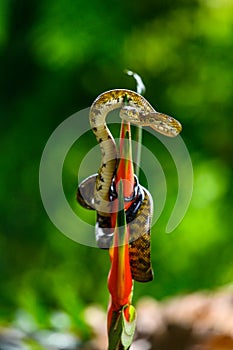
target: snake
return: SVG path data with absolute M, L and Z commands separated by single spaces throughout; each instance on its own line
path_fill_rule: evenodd
M 96 210 L 97 215 L 95 231 L 97 244 L 101 248 L 107 249 L 111 247 L 114 232 L 114 228 L 111 223 L 112 209 L 112 202 L 117 196 L 114 183 L 114 178 L 116 173 L 118 162 L 118 154 L 116 144 L 112 135 L 106 124 L 106 118 L 109 113 L 116 109 L 120 109 L 120 118 L 126 122 L 139 126 L 149 126 L 161 134 L 171 137 L 175 137 L 181 132 L 182 128 L 181 124 L 174 118 L 162 113 L 157 112 L 143 96 L 133 91 L 126 89 L 113 89 L 100 94 L 94 101 L 90 108 L 89 117 L 90 125 L 100 147 L 102 157 L 100 167 L 97 174 L 92 175 L 82 181 L 78 187 L 76 199 L 84 208 Z M 139 184 L 135 175 L 133 198 L 125 198 L 125 201 L 132 201 L 133 203 L 126 211 L 126 219 L 130 234 L 129 245 L 129 253 L 132 278 L 137 281 L 142 282 L 152 281 L 153 277 L 153 271 L 151 262 L 150 239 L 150 232 L 153 209 L 153 201 L 151 195 L 148 190 Z

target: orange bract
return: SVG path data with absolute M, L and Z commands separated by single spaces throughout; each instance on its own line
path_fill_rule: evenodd
M 130 264 L 128 239 L 129 235 L 128 228 L 125 221 L 125 217 L 119 220 L 119 215 L 125 215 L 123 211 L 115 210 L 112 218 L 112 222 L 115 226 L 113 247 L 109 251 L 111 262 L 111 267 L 108 278 L 108 287 L 111 295 L 111 299 L 108 312 L 108 330 L 112 324 L 113 318 L 115 319 L 114 313 L 120 313 L 125 305 L 130 305 L 131 301 L 133 283 L 132 278 Z M 124 203 L 124 209 L 127 209 L 131 202 L 124 202 L 124 198 L 132 196 L 134 188 L 134 176 L 130 140 L 131 140 L 130 127 L 129 123 L 122 123 L 121 129 L 120 152 L 120 159 L 115 178 L 118 195 L 118 199 L 114 203 L 115 209 L 121 209 L 120 206 Z M 125 318 L 129 318 L 127 306 L 124 310 Z M 123 220 L 124 225 L 121 224 Z

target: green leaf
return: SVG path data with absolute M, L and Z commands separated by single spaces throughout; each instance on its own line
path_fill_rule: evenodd
M 123 323 L 121 319 L 122 317 L 122 313 L 116 313 L 116 311 L 113 315 L 112 321 L 109 332 L 108 337 L 109 342 L 108 349 L 109 350 L 113 350 L 120 349 L 121 343 L 122 325 Z
M 109 343 L 108 350 L 119 350 L 123 349 L 125 350 L 129 349 L 129 348 L 132 343 L 136 325 L 136 309 L 131 305 L 129 305 L 131 306 L 125 305 L 120 313 L 114 313 L 113 316 L 112 322 L 109 333 Z M 124 313 L 124 310 L 128 307 L 129 309 L 129 321 L 126 320 Z
M 136 325 L 136 310 L 131 304 L 129 307 L 129 316 L 130 320 L 128 322 L 125 317 L 124 312 L 122 312 L 122 331 L 121 338 L 122 346 L 123 344 L 125 350 L 129 348 L 129 347 L 132 343 Z

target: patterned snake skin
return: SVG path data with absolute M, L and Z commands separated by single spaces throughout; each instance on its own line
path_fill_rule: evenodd
M 114 229 L 111 224 L 112 206 L 112 201 L 114 196 L 113 183 L 114 176 L 117 168 L 118 160 L 116 145 L 114 140 L 105 122 L 107 116 L 110 111 L 120 108 L 120 117 L 126 121 L 136 125 L 145 126 L 149 126 L 166 136 L 173 137 L 179 134 L 182 128 L 180 123 L 172 117 L 166 115 L 155 111 L 146 99 L 136 92 L 124 89 L 114 89 L 106 92 L 97 97 L 91 106 L 89 118 L 92 129 L 100 146 L 102 156 L 101 165 L 97 174 L 92 175 L 86 179 L 79 185 L 77 193 L 77 200 L 83 207 L 97 211 L 96 238 L 98 244 L 100 248 L 110 248 L 112 241 Z M 130 233 L 130 245 L 129 249 L 132 278 L 137 281 L 146 282 L 153 279 L 153 274 L 150 257 L 150 233 L 151 221 L 153 210 L 153 202 L 150 193 L 144 188 L 137 183 L 137 179 L 135 177 L 135 201 L 131 208 L 126 211 L 126 218 Z

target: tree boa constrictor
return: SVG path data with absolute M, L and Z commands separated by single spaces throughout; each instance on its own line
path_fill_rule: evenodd
M 146 99 L 136 92 L 124 89 L 116 89 L 105 92 L 98 96 L 91 106 L 89 118 L 92 129 L 100 146 L 102 157 L 101 165 L 97 174 L 91 176 L 86 179 L 79 185 L 77 193 L 77 200 L 83 207 L 97 211 L 96 236 L 97 244 L 102 248 L 108 248 L 111 246 L 114 229 L 111 224 L 111 214 L 112 202 L 116 194 L 114 188 L 114 178 L 118 163 L 118 156 L 115 142 L 105 122 L 107 116 L 110 111 L 120 108 L 120 117 L 126 121 L 136 125 L 145 126 L 149 126 L 166 136 L 173 137 L 179 134 L 182 128 L 180 123 L 172 117 L 166 115 L 155 111 Z M 135 191 L 132 205 L 126 212 L 126 219 L 130 230 L 129 249 L 132 278 L 143 282 L 153 280 L 153 273 L 150 258 L 150 229 L 151 223 L 153 202 L 150 194 L 146 189 L 137 183 L 137 179 L 135 176 Z M 125 201 L 133 199 L 125 198 Z

